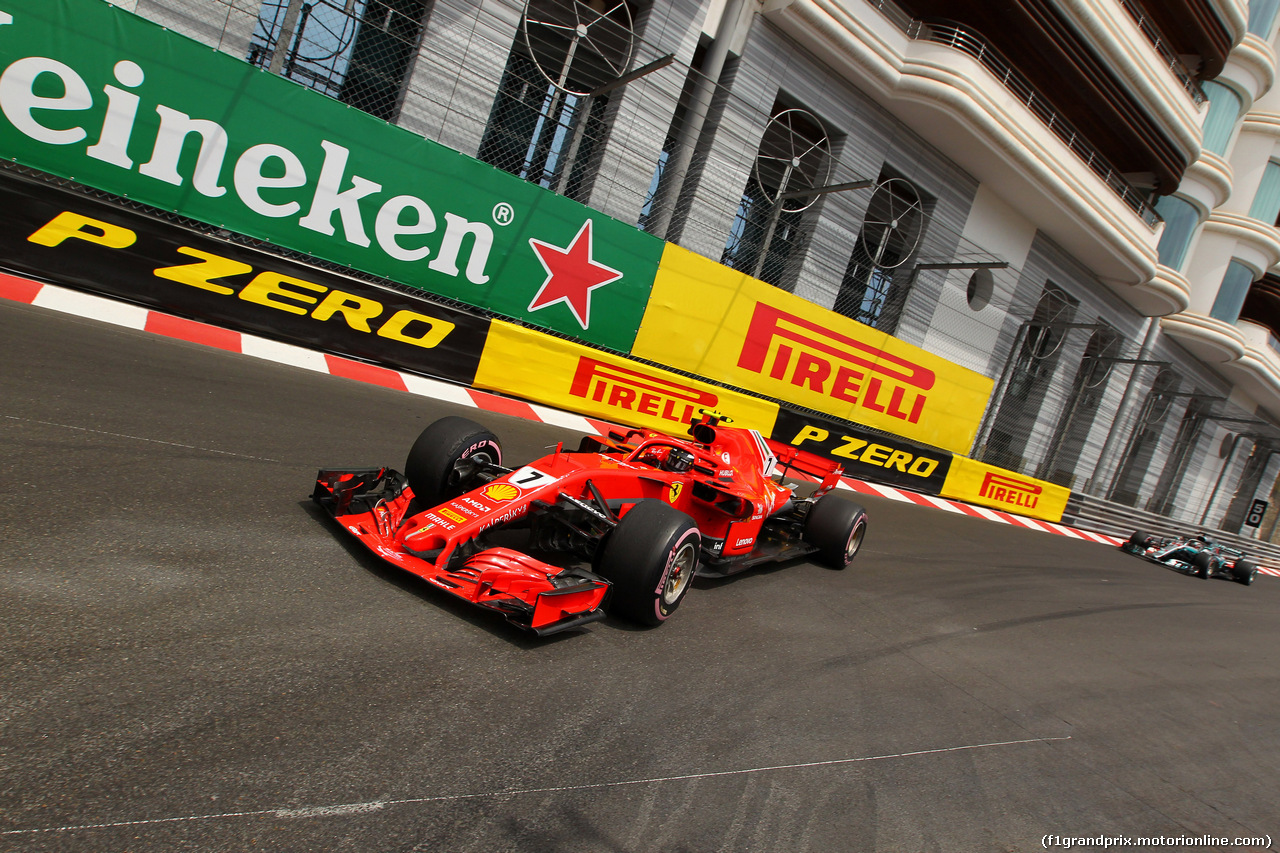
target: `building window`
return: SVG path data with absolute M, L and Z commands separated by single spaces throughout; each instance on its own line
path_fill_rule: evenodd
M 1163 367 L 1157 375 L 1139 412 L 1124 460 L 1107 497 L 1113 501 L 1137 507 L 1142 486 L 1152 468 L 1152 463 L 1169 419 L 1169 415 L 1178 396 L 1179 376 L 1173 371 Z
M 1249 217 L 1274 225 L 1280 215 L 1280 164 L 1273 160 L 1268 162 L 1264 170 L 1262 178 L 1249 212 Z
M 410 65 L 417 51 L 424 17 L 426 0 L 264 0 L 250 44 L 248 61 L 390 122 L 396 118 Z
M 1253 270 L 1241 263 L 1233 260 L 1229 264 L 1210 312 L 1210 316 L 1223 322 L 1233 324 L 1237 321 L 1254 276 Z
M 569 197 L 583 199 L 588 192 L 594 155 L 607 133 L 606 117 L 610 96 L 590 94 L 627 73 L 635 45 L 634 8 L 627 2 L 597 3 L 528 0 L 488 122 L 477 157 L 505 171 Z
M 1214 81 L 1203 81 L 1202 87 L 1209 99 L 1210 105 L 1203 127 L 1203 149 L 1220 156 L 1224 155 L 1242 109 L 1242 102 L 1238 94 L 1228 87 Z
M 1065 410 L 1060 417 L 1052 440 L 1037 473 L 1038 477 L 1073 489 L 1080 459 L 1101 408 L 1108 383 L 1119 355 L 1123 340 L 1116 330 L 1108 326 L 1099 319 L 1098 326 L 1089 339 L 1071 387 L 1065 398 Z
M 919 244 L 933 200 L 922 195 L 912 183 L 901 177 L 895 177 L 887 170 L 881 173 L 880 180 L 871 198 L 853 251 L 848 262 L 834 306 L 835 311 L 865 324 L 890 333 L 895 331 L 907 293 L 907 283 L 910 279 L 910 262 Z
M 1192 236 L 1200 221 L 1200 214 L 1196 207 L 1182 198 L 1170 195 L 1161 197 L 1155 205 L 1155 209 L 1163 219 L 1165 224 L 1158 247 L 1158 259 L 1159 263 L 1173 270 L 1180 270 L 1185 259 Z
M 1247 27 L 1248 32 L 1256 35 L 1265 40 L 1270 41 L 1277 12 L 1280 7 L 1280 0 L 1249 0 L 1249 17 Z
M 998 386 L 1002 389 L 992 425 L 979 454 L 982 461 L 1019 472 L 1027 466 L 1027 447 L 1039 419 L 1040 411 L 1051 388 L 1078 303 L 1060 288 L 1047 282 L 1032 316 L 1019 330 L 1010 359 Z
M 789 107 L 781 100 L 776 101 L 764 133 L 721 258 L 721 263 L 777 286 L 786 288 L 794 260 L 799 258 L 804 237 L 804 213 L 817 201 L 817 196 L 805 192 L 826 186 L 832 162 L 830 137 L 820 120 L 807 110 Z

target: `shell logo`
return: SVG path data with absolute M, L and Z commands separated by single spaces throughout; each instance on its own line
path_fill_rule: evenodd
M 520 493 L 518 488 L 508 483 L 495 483 L 486 487 L 481 493 L 486 497 L 494 501 L 503 502 L 511 500 L 517 497 Z

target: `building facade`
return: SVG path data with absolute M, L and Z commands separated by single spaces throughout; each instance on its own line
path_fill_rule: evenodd
M 1068 487 L 1081 495 L 1238 532 L 1253 499 L 1269 499 L 1280 470 L 1280 96 L 1274 90 L 1278 0 L 1019 0 L 999 5 L 977 0 L 672 0 L 116 0 L 115 5 L 326 95 L 984 375 L 995 385 L 970 457 Z

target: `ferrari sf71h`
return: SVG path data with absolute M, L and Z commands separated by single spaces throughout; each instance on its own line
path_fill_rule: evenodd
M 612 431 L 605 439 L 587 435 L 574 452 L 557 445 L 553 453 L 516 469 L 503 466 L 500 442 L 486 427 L 461 417 L 446 417 L 426 427 L 411 449 L 403 474 L 387 467 L 319 471 L 312 497 L 346 530 L 381 558 L 460 598 L 503 614 L 511 623 L 544 635 L 594 622 L 609 612 L 645 626 L 659 625 L 675 612 L 695 575 L 720 578 L 759 564 L 813 555 L 830 567 L 844 568 L 855 556 L 867 528 L 865 509 L 834 490 L 842 471 L 837 465 L 807 472 L 823 481 L 810 497 L 799 497 L 777 472 L 778 461 L 759 431 L 729 426 L 720 416 L 706 415 L 691 425 L 687 439 L 644 430 Z
M 1128 540 L 1119 546 L 1124 551 L 1154 562 L 1206 579 L 1216 576 L 1223 576 L 1247 585 L 1253 583 L 1258 571 L 1257 563 L 1247 558 L 1243 551 L 1216 542 L 1206 535 L 1168 538 L 1153 536 L 1141 531 L 1135 531 Z

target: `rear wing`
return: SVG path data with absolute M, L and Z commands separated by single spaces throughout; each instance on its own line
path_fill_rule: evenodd
M 824 494 L 834 488 L 844 473 L 843 467 L 838 463 L 768 438 L 767 443 L 774 452 L 778 461 L 776 473 L 783 479 L 791 472 L 796 472 L 821 483 L 816 495 Z

